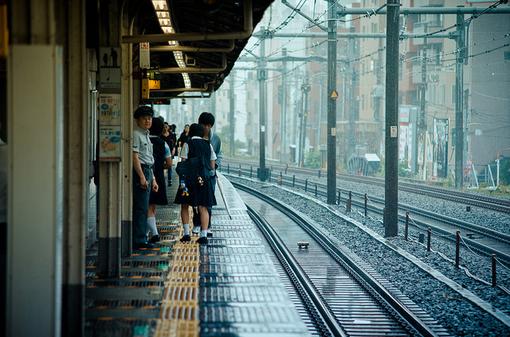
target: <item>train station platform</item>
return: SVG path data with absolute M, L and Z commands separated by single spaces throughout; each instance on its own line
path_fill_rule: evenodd
M 122 261 L 122 278 L 113 280 L 101 279 L 95 275 L 96 252 L 93 248 L 88 252 L 87 267 L 86 318 L 86 336 L 187 336 L 307 336 L 308 332 L 292 302 L 270 256 L 269 248 L 265 246 L 263 237 L 249 217 L 246 207 L 235 189 L 226 178 L 220 176 L 216 190 L 217 205 L 213 209 L 212 227 L 213 235 L 207 246 L 200 246 L 194 242 L 196 238 L 190 243 L 179 243 L 182 232 L 178 204 L 158 208 L 158 229 L 162 238 L 161 247 L 155 249 L 138 251 Z M 169 190 L 169 200 L 173 200 L 176 190 L 175 186 Z

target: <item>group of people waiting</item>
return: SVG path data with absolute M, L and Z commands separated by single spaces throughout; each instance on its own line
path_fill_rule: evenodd
M 181 218 L 183 225 L 183 235 L 179 241 L 186 242 L 191 241 L 191 234 L 199 235 L 197 242 L 201 244 L 207 244 L 212 234 L 210 230 L 212 206 L 216 205 L 215 190 L 217 177 L 216 172 L 221 160 L 221 140 L 212 130 L 215 120 L 214 115 L 208 112 L 203 112 L 200 116 L 198 122 L 185 126 L 184 130 L 177 140 L 175 132 L 176 126 L 165 123 L 161 117 L 154 118 L 154 110 L 148 106 L 139 106 L 134 113 L 135 122 L 133 137 L 133 249 L 153 248 L 160 240 L 156 224 L 156 205 L 168 205 L 166 186 L 172 186 L 172 169 L 174 155 L 178 155 L 178 162 L 176 170 L 179 174 L 179 185 L 174 202 L 181 205 Z M 193 230 L 190 229 L 190 206 L 193 210 Z M 165 181 L 165 169 L 168 173 L 168 177 Z

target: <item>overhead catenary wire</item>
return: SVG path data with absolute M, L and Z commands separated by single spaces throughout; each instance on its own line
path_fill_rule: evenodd
M 479 13 L 471 15 L 470 17 L 466 19 L 461 23 L 456 23 L 451 25 L 432 32 L 421 34 L 423 35 L 413 36 L 416 38 L 422 38 L 431 37 L 438 34 L 443 33 L 459 26 L 462 25 L 462 26 L 470 23 L 474 20 L 485 14 L 491 10 L 497 8 L 497 7 L 505 2 L 505 0 L 500 0 L 495 2 Z M 402 40 L 405 37 L 401 37 Z

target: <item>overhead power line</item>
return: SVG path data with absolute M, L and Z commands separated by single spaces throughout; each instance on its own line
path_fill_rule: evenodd
M 462 25 L 462 26 L 470 23 L 474 20 L 485 14 L 491 10 L 496 8 L 500 5 L 504 3 L 508 2 L 508 0 L 502 0 L 495 2 L 479 13 L 471 15 L 470 17 L 466 19 L 461 23 L 456 23 L 444 28 L 431 32 L 422 34 L 422 35 L 415 36 L 415 38 L 425 38 L 433 36 L 438 34 L 443 33 L 459 26 Z

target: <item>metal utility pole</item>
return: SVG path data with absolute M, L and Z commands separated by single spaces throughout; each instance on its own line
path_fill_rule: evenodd
M 309 83 L 307 76 L 304 82 L 301 87 L 302 93 L 302 101 L 303 99 L 301 118 L 300 133 L 299 156 L 299 166 L 304 168 L 304 158 L 306 134 L 307 123 L 308 109 L 308 95 L 310 91 L 311 87 Z
M 261 181 L 265 181 L 268 176 L 268 171 L 266 167 L 265 160 L 266 148 L 265 150 L 266 142 L 266 110 L 267 106 L 266 101 L 266 83 L 267 75 L 265 55 L 265 37 L 262 37 L 260 45 L 260 50 L 258 62 L 257 77 L 259 84 L 259 162 L 258 177 Z M 265 31 L 264 27 L 260 28 Z
M 346 162 L 354 155 L 355 151 L 356 144 L 355 131 L 355 123 L 356 103 L 354 92 L 354 88 L 356 88 L 356 74 L 354 68 L 354 62 L 351 62 L 348 66 L 348 71 L 351 76 L 351 85 L 349 89 L 349 104 L 348 119 L 349 123 L 348 136 L 348 148 Z M 355 39 L 351 37 L 349 40 L 349 57 L 351 60 L 355 58 Z M 351 32 L 354 32 L 354 27 L 351 27 Z
M 456 65 L 456 78 L 455 87 L 456 91 L 455 110 L 455 128 L 456 132 L 455 149 L 455 187 L 462 190 L 463 184 L 463 174 L 464 160 L 463 156 L 464 152 L 464 117 L 463 106 L 464 102 L 463 93 L 464 90 L 463 85 L 463 66 L 465 50 L 464 49 L 465 45 L 464 14 L 457 14 L 456 45 L 457 54 Z
M 418 124 L 416 128 L 417 132 L 412 137 L 416 139 L 412 147 L 416 146 L 422 148 L 423 146 L 423 171 L 425 174 L 426 156 L 426 113 L 425 109 L 426 104 L 427 76 L 427 38 L 423 39 L 422 51 L 421 74 L 421 83 L 419 87 L 420 109 L 419 116 L 416 120 Z M 413 154 L 415 154 L 412 159 L 414 164 L 412 166 L 414 174 L 418 173 L 418 160 L 417 155 L 420 151 L 413 149 Z M 424 29 L 424 33 L 427 33 L 427 26 L 425 23 Z
M 398 97 L 399 85 L 398 81 L 399 69 L 399 17 L 400 5 L 399 0 L 388 0 L 387 7 L 387 26 L 386 30 L 387 34 L 386 43 L 386 103 L 385 130 L 385 210 L 384 215 L 385 237 L 392 237 L 398 235 L 398 108 L 399 102 Z
M 280 154 L 280 159 L 283 163 L 287 158 L 286 153 L 287 155 L 287 125 L 286 121 L 287 117 L 287 79 L 286 81 L 287 63 L 286 59 L 287 53 L 287 49 L 283 47 L 282 52 L 282 59 L 283 57 L 282 66 L 282 74 L 281 105 L 280 128 L 281 145 Z
M 229 123 L 230 127 L 229 136 L 229 154 L 232 158 L 235 153 L 235 113 L 234 115 L 235 107 L 235 94 L 234 90 L 235 84 L 235 79 L 234 74 L 232 71 L 230 74 L 229 88 L 230 86 L 229 97 Z
M 327 204 L 334 204 L 336 200 L 336 102 L 338 95 L 336 88 L 337 38 L 337 23 L 336 19 L 337 15 L 337 7 L 336 0 L 328 0 L 328 106 L 327 129 Z M 397 37 L 397 44 L 398 42 L 398 35 Z

